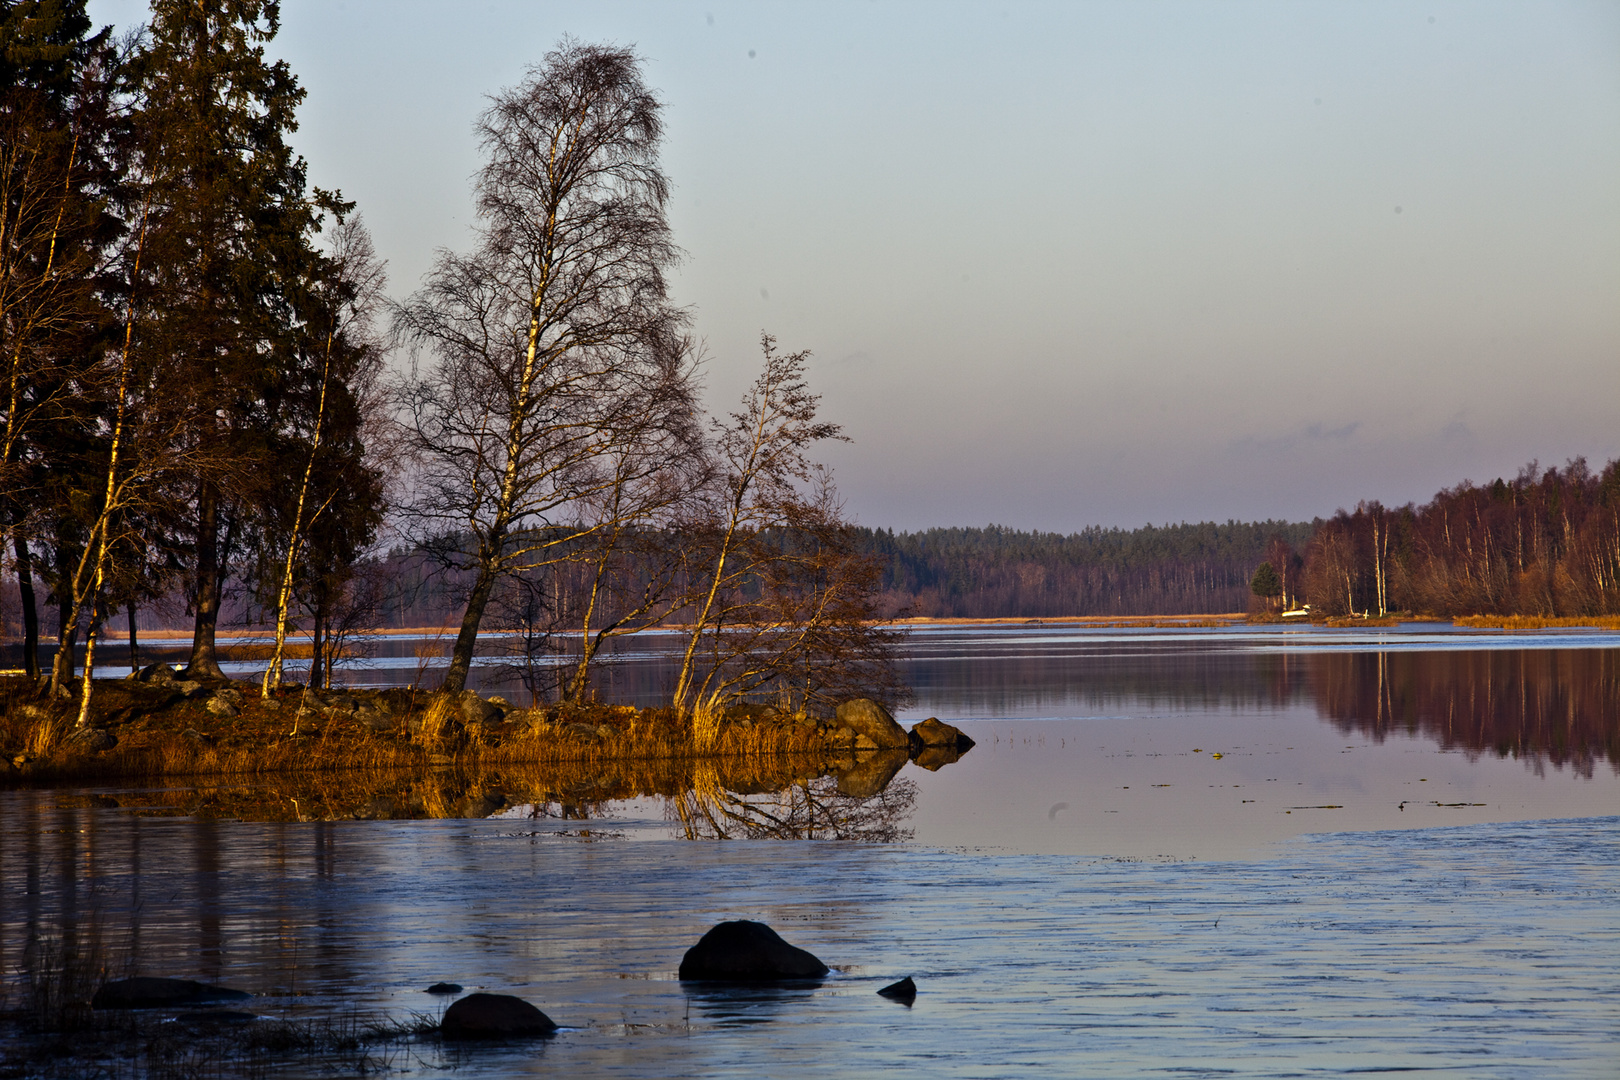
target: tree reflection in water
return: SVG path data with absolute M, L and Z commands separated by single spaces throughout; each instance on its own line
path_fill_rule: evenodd
M 1428 737 L 1449 750 L 1527 759 L 1539 770 L 1545 761 L 1590 779 L 1598 761 L 1606 759 L 1620 773 L 1620 649 L 1543 649 L 1529 650 L 1346 653 L 1312 657 L 1311 684 L 1318 711 L 1344 733 L 1360 733 L 1378 742 L 1393 734 Z
M 203 822 L 219 819 L 284 822 L 303 821 L 483 818 L 518 810 L 525 817 L 607 825 L 613 820 L 614 804 L 638 798 L 662 798 L 680 834 L 693 839 L 764 837 L 890 841 L 910 839 L 912 831 L 901 826 L 913 811 L 918 790 L 912 781 L 894 778 L 908 759 L 904 750 L 817 758 L 765 757 L 542 764 L 494 769 L 446 768 L 422 771 L 363 771 L 219 780 L 191 788 L 55 794 L 49 801 L 63 807 L 120 808 L 144 816 L 188 816 Z
M 915 830 L 901 826 L 914 810 L 918 790 L 914 781 L 893 778 L 906 760 L 905 751 L 867 753 L 833 774 L 798 780 L 775 789 L 740 790 L 726 785 L 709 763 L 700 763 L 691 787 L 669 798 L 667 814 L 687 839 L 819 839 L 891 842 L 910 840 Z

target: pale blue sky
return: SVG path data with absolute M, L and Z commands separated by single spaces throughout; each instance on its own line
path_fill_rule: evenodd
M 903 528 L 994 522 L 1042 530 L 1230 517 L 1304 519 L 1368 497 L 1399 504 L 1460 480 L 1510 474 L 1525 461 L 1620 457 L 1620 3 L 569 4 L 285 1 L 279 50 L 309 91 L 296 141 L 316 181 L 359 201 L 401 297 L 413 289 L 437 247 L 465 245 L 477 151 L 470 127 L 487 94 L 513 83 L 563 35 L 636 45 L 667 107 L 666 167 L 675 184 L 671 222 L 688 258 L 675 284 L 709 350 L 708 386 L 723 408 L 750 377 L 760 329 L 815 353 L 812 380 L 854 443 L 828 451 L 850 509 L 862 523 Z M 96 1 L 92 13 L 123 26 L 144 18 L 144 4 Z

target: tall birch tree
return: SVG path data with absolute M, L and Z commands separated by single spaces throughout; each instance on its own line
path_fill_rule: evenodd
M 614 472 L 600 463 L 639 428 L 651 400 L 670 393 L 689 394 L 694 358 L 681 339 L 686 316 L 669 300 L 665 274 L 678 257 L 665 216 L 670 184 L 658 164 L 662 105 L 643 82 L 639 59 L 627 49 L 566 40 L 516 86 L 495 96 L 477 125 L 486 161 L 476 180 L 477 244 L 468 254 L 442 253 L 422 289 L 399 314 L 400 327 L 427 355 L 426 366 L 402 388 L 411 441 L 419 459 L 411 515 L 444 565 L 469 572 L 471 587 L 442 689 L 458 693 L 466 684 L 482 619 L 501 579 L 572 557 L 583 540 L 601 532 L 607 523 L 590 512 L 614 483 Z

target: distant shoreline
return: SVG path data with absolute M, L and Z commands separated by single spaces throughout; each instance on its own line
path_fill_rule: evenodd
M 1215 613 L 1211 614 L 1054 616 L 969 618 L 965 617 L 913 617 L 883 621 L 884 625 L 900 627 L 999 626 L 1031 625 L 1080 626 L 1101 628 L 1156 627 L 1206 628 L 1247 623 L 1247 613 Z M 1558 616 L 1476 615 L 1447 618 L 1403 614 L 1382 619 L 1333 619 L 1330 624 L 1302 619 L 1286 625 L 1349 628 L 1407 622 L 1430 622 L 1447 624 L 1466 629 L 1511 629 L 1515 630 L 1588 628 L 1620 631 L 1620 616 Z M 460 627 L 423 627 L 381 628 L 361 632 L 366 637 L 407 637 L 440 638 L 453 641 Z M 192 630 L 168 629 L 138 630 L 138 638 L 142 643 L 187 642 L 192 639 Z M 246 638 L 262 639 L 273 635 L 272 628 L 220 630 L 218 637 L 224 643 Z M 98 638 L 104 645 L 127 644 L 128 635 L 110 631 Z M 644 631 L 648 633 L 681 633 L 690 629 L 678 623 Z M 289 639 L 305 637 L 302 631 L 292 631 Z M 1279 625 L 1268 621 L 1253 623 L 1257 626 Z M 489 630 L 489 636 L 501 633 Z M 52 644 L 42 639 L 42 645 Z

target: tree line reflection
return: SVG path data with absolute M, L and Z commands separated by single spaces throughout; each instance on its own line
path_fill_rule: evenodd
M 1113 642 L 1104 646 L 1063 643 L 1040 647 L 1014 640 L 972 650 L 942 642 L 936 656 L 917 650 L 905 666 L 921 704 L 942 716 L 1017 717 L 1156 714 L 1215 710 L 1261 710 L 1308 707 L 1343 732 L 1359 732 L 1379 741 L 1395 733 L 1431 739 L 1446 750 L 1517 757 L 1590 776 L 1600 761 L 1620 768 L 1620 649 L 1455 650 L 1366 652 L 1250 651 L 1239 648 L 1175 648 L 1156 643 Z
M 1620 650 L 1610 649 L 1355 653 L 1312 656 L 1310 687 L 1319 712 L 1340 730 L 1382 741 L 1392 733 L 1430 738 L 1448 750 L 1529 759 L 1538 766 L 1545 762 L 1590 777 L 1601 760 L 1620 772 Z

